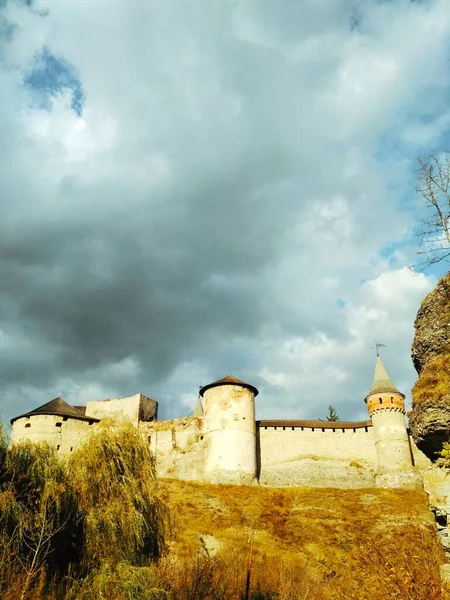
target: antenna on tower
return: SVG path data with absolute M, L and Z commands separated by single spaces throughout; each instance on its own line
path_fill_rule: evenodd
M 378 357 L 380 356 L 379 352 L 379 348 L 382 347 L 386 347 L 386 345 L 381 343 L 377 342 L 377 340 L 375 340 L 375 346 L 371 346 L 371 348 L 375 348 L 376 350 L 376 356 Z

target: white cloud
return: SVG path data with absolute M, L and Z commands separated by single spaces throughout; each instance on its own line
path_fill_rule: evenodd
M 17 354 L 13 359 L 1 343 L 5 412 L 15 412 L 14 395 L 21 385 L 29 385 L 33 402 L 39 402 L 65 380 L 70 398 L 89 399 L 89 394 L 125 395 L 139 390 L 161 401 L 161 415 L 172 416 L 192 407 L 198 385 L 231 372 L 261 387 L 257 410 L 263 416 L 319 416 L 334 402 L 346 418 L 365 418 L 362 397 L 370 384 L 373 338 L 386 342 L 386 364 L 399 385 L 411 386 L 414 376 L 409 356 L 415 310 L 435 279 L 410 273 L 404 266 L 413 261 L 410 229 L 416 213 L 400 211 L 398 205 L 412 195 L 415 155 L 438 143 L 448 127 L 449 68 L 443 59 L 448 53 L 450 22 L 446 0 L 422 3 L 327 0 L 320 2 L 197 2 L 182 7 L 179 2 L 138 1 L 134 3 L 40 2 L 50 15 L 41 18 L 17 3 L 8 3 L 6 17 L 19 25 L 6 48 L 0 75 L 4 97 L 0 112 L 2 201 L 0 232 L 3 316 L 0 325 Z M 72 91 L 66 88 L 50 97 L 48 110 L 36 105 L 36 93 L 23 83 L 42 47 L 71 64 L 85 92 L 82 116 L 72 111 Z M 381 254 L 386 247 L 392 248 L 388 259 Z

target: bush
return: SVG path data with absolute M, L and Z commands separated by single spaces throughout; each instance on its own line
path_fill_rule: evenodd
M 77 509 L 77 504 L 63 464 L 58 458 L 54 449 L 46 444 L 34 444 L 26 442 L 11 446 L 3 459 L 0 495 L 0 536 L 3 552 L 0 562 L 0 588 L 6 593 L 11 593 L 10 584 L 16 581 L 21 592 L 11 597 L 23 599 L 37 581 L 42 587 L 46 581 L 43 573 L 49 572 L 63 574 L 67 571 L 69 564 L 78 560 L 81 552 L 81 538 L 80 515 Z
M 155 573 L 153 567 L 134 567 L 126 563 L 119 563 L 113 567 L 105 562 L 99 569 L 95 570 L 79 585 L 75 585 L 68 596 L 70 600 L 112 599 L 117 600 L 167 600 L 170 598 L 165 591 L 155 587 Z

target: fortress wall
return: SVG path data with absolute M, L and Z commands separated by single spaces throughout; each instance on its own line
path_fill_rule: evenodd
M 88 402 L 86 406 L 86 416 L 94 417 L 99 419 L 108 418 L 119 420 L 127 419 L 137 425 L 139 421 L 139 415 L 141 403 L 141 394 L 137 394 L 132 396 L 123 398 L 94 401 Z
M 168 421 L 145 423 L 140 423 L 140 430 L 147 439 L 156 460 L 156 471 L 158 477 L 162 477 L 189 480 L 203 480 L 203 476 L 207 442 L 203 432 L 203 419 L 196 417 L 187 417 L 187 418 Z
M 32 442 L 46 442 L 62 453 L 66 453 L 70 452 L 83 443 L 91 432 L 96 423 L 90 425 L 88 421 L 52 415 L 31 415 L 33 416 L 17 419 L 13 424 L 11 438 L 12 443 L 18 442 L 26 439 Z
M 260 460 L 260 484 L 270 486 L 305 486 L 346 488 L 375 487 L 375 473 L 377 466 L 377 460 L 374 437 L 372 428 L 329 429 L 292 427 L 260 427 L 258 433 Z

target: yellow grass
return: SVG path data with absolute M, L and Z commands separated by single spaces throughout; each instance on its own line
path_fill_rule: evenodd
M 312 489 L 277 489 L 237 486 L 214 486 L 167 480 L 159 482 L 159 495 L 175 518 L 168 562 L 176 560 L 176 572 L 194 570 L 199 556 L 213 556 L 221 570 L 223 580 L 234 578 L 242 589 L 249 555 L 249 540 L 253 537 L 252 590 L 279 592 L 276 598 L 317 600 L 328 599 L 378 599 L 397 598 L 430 600 L 441 598 L 439 565 L 445 562 L 425 493 L 416 491 Z M 177 577 L 172 569 L 170 577 Z
M 450 399 L 450 353 L 446 353 L 438 356 L 430 360 L 425 366 L 412 390 L 413 403 L 413 407 L 418 404 L 428 401 L 432 401 L 437 402 L 446 396 Z

